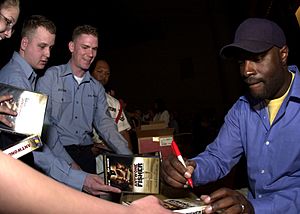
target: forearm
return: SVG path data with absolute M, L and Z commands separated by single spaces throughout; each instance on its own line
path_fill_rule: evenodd
M 127 209 L 120 205 L 116 204 L 96 198 L 72 189 L 49 178 L 34 170 L 21 162 L 6 155 L 1 152 L 0 155 L 0 173 L 1 175 L 0 190 L 5 193 L 0 198 L 0 204 L 1 202 L 0 211 L 2 213 L 29 213 L 36 214 L 41 213 L 45 214 L 52 213 L 98 213 L 102 212 L 105 213 L 126 213 Z
M 107 109 L 108 109 L 107 102 L 105 94 L 100 91 L 99 93 L 97 107 L 97 111 L 95 111 L 93 122 L 93 125 L 98 135 L 101 136 L 112 150 L 119 154 L 132 154 L 131 150 L 128 147 L 128 143 L 124 138 L 118 131 L 117 126 L 115 122 L 111 117 Z
M 110 148 L 115 152 L 118 154 L 132 154 L 132 152 L 128 147 L 128 143 L 120 133 L 119 133 L 114 125 L 115 124 L 104 125 L 97 127 L 95 127 L 96 130 L 98 135 L 102 137 Z M 101 131 L 101 132 L 99 131 L 100 129 Z

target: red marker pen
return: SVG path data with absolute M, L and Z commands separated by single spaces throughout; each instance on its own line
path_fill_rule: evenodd
M 186 165 L 184 161 L 177 145 L 175 141 L 173 140 L 171 144 L 172 149 L 174 153 L 177 157 L 178 160 L 182 163 L 185 168 L 186 166 Z M 187 180 L 189 185 L 193 188 L 193 183 L 191 178 L 188 178 Z

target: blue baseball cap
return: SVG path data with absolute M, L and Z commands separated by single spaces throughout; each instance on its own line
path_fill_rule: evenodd
M 274 46 L 281 48 L 286 44 L 286 38 L 282 29 L 274 22 L 267 19 L 259 18 L 249 18 L 240 24 L 235 33 L 234 43 L 225 46 L 220 50 L 220 55 L 225 58 L 235 58 L 240 51 L 245 51 L 253 53 L 261 53 L 266 51 Z

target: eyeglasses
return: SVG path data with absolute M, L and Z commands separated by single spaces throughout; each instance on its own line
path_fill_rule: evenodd
M 3 20 L 4 22 L 5 20 L 6 26 L 6 30 L 12 30 L 12 33 L 14 31 L 13 27 L 14 25 L 13 21 L 9 19 L 2 14 L 0 12 L 0 16 Z

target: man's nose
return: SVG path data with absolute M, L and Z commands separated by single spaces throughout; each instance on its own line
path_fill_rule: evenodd
M 241 65 L 240 71 L 242 76 L 247 78 L 248 77 L 251 75 L 253 75 L 255 73 L 254 66 L 254 62 L 253 62 L 249 60 L 245 60 L 243 64 L 244 65 Z
M 49 58 L 50 56 L 51 49 L 49 48 L 45 48 L 45 53 L 44 51 L 45 56 Z

